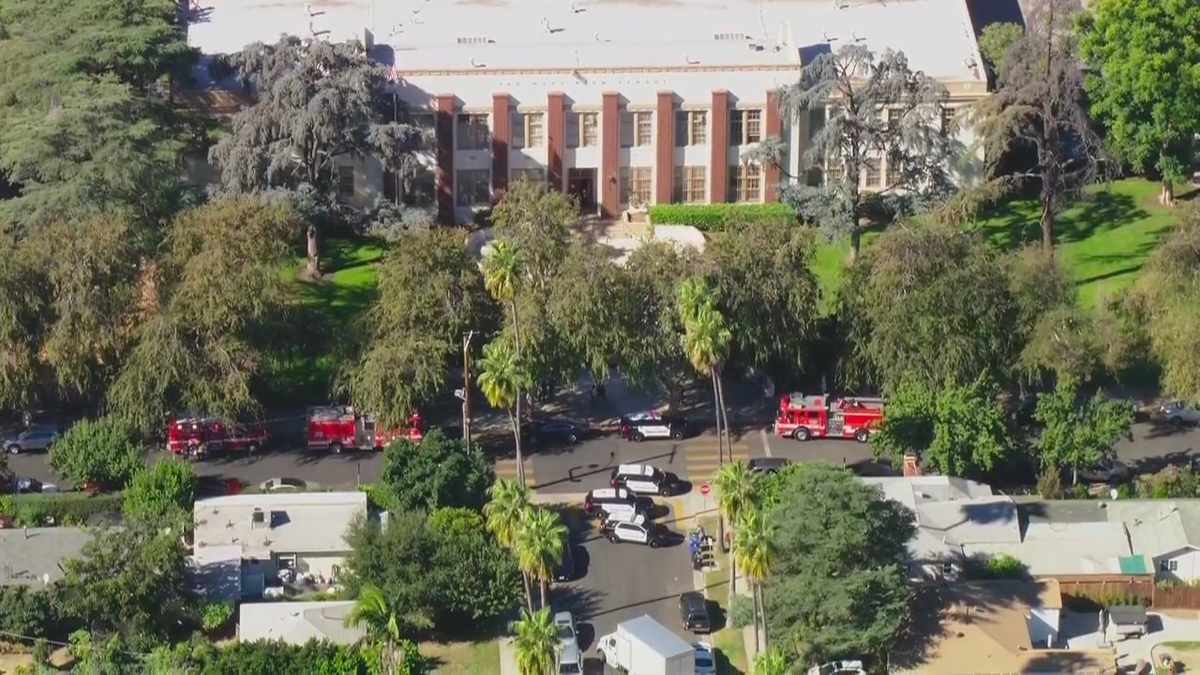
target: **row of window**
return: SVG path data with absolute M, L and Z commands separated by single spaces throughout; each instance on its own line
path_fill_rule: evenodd
M 902 182 L 898 164 L 887 162 L 886 169 L 886 178 L 882 169 L 883 162 L 878 159 L 869 159 L 864 161 L 863 166 L 857 181 L 860 187 L 866 189 L 886 189 L 898 185 Z M 826 182 L 834 183 L 842 181 L 845 174 L 845 168 L 842 163 L 831 160 L 825 164 L 825 178 Z

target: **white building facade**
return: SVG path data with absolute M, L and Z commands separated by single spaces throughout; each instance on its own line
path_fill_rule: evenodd
M 436 141 L 423 156 L 430 178 L 402 195 L 396 180 L 369 158 L 344 168 L 341 180 L 344 195 L 354 203 L 369 204 L 379 196 L 437 209 L 442 221 L 461 221 L 494 203 L 512 181 L 525 177 L 546 181 L 576 196 L 584 209 L 611 218 L 632 204 L 776 201 L 776 186 L 804 175 L 802 159 L 810 130 L 809 119 L 791 119 L 778 107 L 778 89 L 797 83 L 802 65 L 819 53 L 859 42 L 878 52 L 891 48 L 905 53 L 912 67 L 940 80 L 949 92 L 948 107 L 955 111 L 986 95 L 987 83 L 965 0 L 672 0 L 441 0 L 321 0 L 260 3 L 250 0 L 211 0 L 189 25 L 189 42 L 206 54 L 232 53 L 255 41 L 272 41 L 281 33 L 330 40 L 362 40 L 374 58 L 393 68 L 397 96 L 416 121 L 430 129 Z M 767 137 L 784 139 L 788 151 L 782 168 L 745 161 L 745 154 Z M 965 179 L 975 174 L 981 161 L 966 124 L 953 124 L 946 131 L 957 134 L 965 155 L 954 167 Z M 884 189 L 888 169 L 884 160 L 859 177 L 864 190 Z

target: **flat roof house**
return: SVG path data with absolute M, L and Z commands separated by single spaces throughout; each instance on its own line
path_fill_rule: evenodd
M 194 508 L 194 542 L 192 559 L 209 592 L 224 597 L 230 597 L 234 586 L 232 569 L 235 559 L 240 569 L 240 596 L 247 597 L 261 594 L 264 586 L 284 570 L 292 570 L 298 575 L 307 574 L 320 583 L 331 583 L 350 548 L 344 537 L 354 519 L 367 516 L 367 497 L 363 492 L 302 492 L 298 493 L 253 494 L 219 497 L 197 501 Z
M 345 626 L 345 620 L 355 603 L 351 601 L 320 601 L 316 602 L 266 602 L 244 603 L 239 606 L 239 639 L 243 641 L 278 640 L 293 645 L 303 645 L 311 640 L 325 640 L 344 645 L 354 644 L 366 636 L 362 628 Z
M 778 89 L 797 82 L 802 66 L 817 55 L 850 44 L 903 51 L 914 68 L 942 81 L 950 94 L 943 129 L 956 135 L 962 149 L 951 168 L 963 182 L 975 179 L 983 159 L 959 110 L 986 95 L 988 84 L 966 0 L 764 0 L 651 2 L 642 0 L 459 0 L 455 2 L 365 2 L 210 0 L 184 12 L 190 44 L 208 56 L 236 52 L 257 41 L 272 42 L 285 33 L 309 39 L 362 42 L 374 59 L 392 68 L 396 98 L 437 140 L 422 157 L 429 175 L 405 195 L 396 176 L 385 173 L 374 159 L 355 160 L 342 167 L 340 188 L 347 203 L 366 206 L 379 197 L 435 209 L 444 222 L 468 220 L 475 209 L 489 207 L 511 182 L 522 177 L 545 181 L 578 197 L 586 211 L 613 219 L 630 205 L 689 202 L 700 203 L 777 201 L 776 186 L 803 174 L 801 160 L 811 136 L 826 119 L 820 110 L 796 120 L 780 111 Z M 787 149 L 782 168 L 744 161 L 764 138 L 781 138 Z M 864 190 L 887 189 L 888 166 L 885 157 L 858 179 Z M 206 82 L 212 57 L 199 65 L 196 79 Z
M 66 559 L 80 557 L 84 546 L 94 537 L 89 530 L 71 527 L 39 527 L 27 528 L 0 529 L 0 586 L 24 585 L 37 590 L 64 577 L 61 565 Z

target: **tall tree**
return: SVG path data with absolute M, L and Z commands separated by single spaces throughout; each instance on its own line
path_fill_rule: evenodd
M 446 378 L 446 364 L 458 357 L 461 337 L 470 329 L 488 331 L 496 325 L 497 311 L 484 288 L 483 276 L 463 245 L 461 234 L 445 229 L 407 231 L 394 242 L 378 269 L 378 290 L 367 317 L 362 343 L 356 346 L 356 354 L 339 374 L 338 387 L 360 408 L 371 411 L 388 424 L 405 421 L 416 405 L 443 388 Z
M 171 0 L 49 0 L 9 0 L 0 5 L 0 25 L 4 26 L 0 50 L 0 171 L 16 187 L 14 199 L 0 200 L 0 231 L 80 216 L 93 211 L 124 210 L 144 228 L 157 229 L 175 207 L 181 183 L 183 153 L 195 136 L 183 110 L 169 102 L 159 85 L 167 77 L 185 77 L 194 57 L 178 19 L 179 5 Z
M 541 608 L 549 608 L 549 582 L 557 565 L 561 563 L 568 531 L 557 512 L 541 507 L 531 506 L 529 512 L 520 520 L 515 533 L 513 547 L 518 559 L 518 564 L 530 577 L 539 581 L 541 590 Z
M 915 532 L 914 513 L 900 503 L 882 498 L 878 490 L 865 485 L 849 472 L 820 463 L 800 465 L 791 475 L 781 500 L 766 517 L 773 524 L 772 537 L 777 553 L 765 593 L 767 625 L 775 644 L 805 663 L 819 663 L 848 654 L 878 654 L 887 649 L 910 616 L 911 588 L 906 579 L 907 544 Z
M 650 242 L 634 251 L 626 263 L 631 291 L 625 302 L 618 306 L 619 314 L 618 325 L 624 330 L 616 360 L 626 378 L 637 383 L 655 383 L 667 391 L 670 411 L 678 409 L 684 383 L 692 368 L 681 339 L 684 331 L 678 307 L 678 290 L 681 283 L 694 273 L 695 257 L 690 251 L 682 251 L 666 242 Z
M 419 441 L 399 439 L 389 444 L 385 450 L 381 480 L 390 490 L 392 508 L 405 511 L 431 511 L 438 508 L 459 507 L 480 508 L 494 475 L 491 464 L 478 447 L 468 445 L 462 440 L 447 438 L 440 429 L 432 429 Z
M 485 397 L 492 406 L 502 408 L 508 412 L 515 441 L 516 460 L 518 465 L 518 479 L 522 487 L 526 487 L 521 440 L 521 391 L 528 388 L 531 384 L 528 372 L 513 348 L 504 337 L 489 343 L 483 348 L 483 357 L 478 364 L 479 372 L 477 382 Z
M 1001 177 L 996 180 L 1008 181 L 1032 178 L 1039 182 L 1043 249 L 1047 255 L 1053 255 L 1055 243 L 1055 220 L 1065 202 L 1106 170 L 1100 141 L 1085 110 L 1082 69 L 1077 57 L 1077 40 L 1071 24 L 1079 5 L 1078 0 L 1037 0 L 1028 14 L 1025 34 L 1008 51 L 996 93 L 980 102 L 977 114 L 977 132 L 983 142 L 985 156 L 994 171 L 1008 150 L 1029 146 L 1036 150 L 1036 165 L 1022 175 Z
M 988 24 L 979 36 L 978 42 L 981 55 L 989 70 L 992 82 L 996 82 L 1004 72 L 1009 51 L 1021 38 L 1024 33 L 1024 27 L 1017 23 L 1003 22 Z
M 1140 172 L 1154 171 L 1161 179 L 1160 203 L 1172 205 L 1176 187 L 1187 183 L 1187 172 L 1194 158 L 1195 137 L 1200 133 L 1200 64 L 1200 5 L 1191 0 L 1101 0 L 1094 2 L 1079 16 L 1080 55 L 1089 68 L 1085 81 L 1090 113 L 1106 128 L 1105 142 L 1114 155 Z
M 1109 399 L 1098 391 L 1091 399 L 1081 400 L 1075 384 L 1069 381 L 1060 381 L 1055 390 L 1038 396 L 1034 417 L 1044 427 L 1035 443 L 1043 465 L 1054 469 L 1072 468 L 1074 482 L 1078 480 L 1078 470 L 1098 466 L 1115 458 L 1114 443 L 1127 435 L 1134 420 L 1133 406 L 1127 401 Z
M 181 409 L 202 410 L 231 420 L 257 408 L 253 387 L 287 304 L 287 291 L 279 271 L 291 257 L 287 238 L 295 229 L 294 212 L 284 203 L 267 201 L 254 196 L 229 196 L 183 212 L 172 221 L 156 277 L 142 291 L 147 316 L 134 333 L 135 344 L 107 396 L 111 410 L 146 430 L 162 422 L 164 413 Z
M 551 672 L 555 664 L 555 656 L 558 644 L 557 630 L 548 607 L 544 607 L 536 611 L 522 610 L 520 619 L 512 623 L 513 643 L 518 675 L 546 675 Z
M 125 421 L 112 416 L 108 416 L 93 420 L 82 420 L 76 423 L 50 448 L 48 464 L 60 475 L 79 484 L 93 482 L 106 489 L 121 490 L 138 473 L 145 470 L 146 457 L 143 448 L 135 442 L 131 428 Z
M 744 515 L 757 507 L 755 496 L 754 474 L 750 472 L 746 464 L 742 460 L 721 465 L 716 474 L 714 480 L 717 496 L 717 502 L 721 516 L 730 524 L 731 530 L 739 527 Z M 731 603 L 736 591 L 736 579 L 738 560 L 735 555 L 731 560 L 730 570 L 729 591 Z
M 763 513 L 758 508 L 752 508 L 743 513 L 734 531 L 731 552 L 731 559 L 736 560 L 751 587 L 753 597 L 756 651 L 761 651 L 766 648 L 765 636 L 760 635 L 760 628 L 765 622 L 761 621 L 762 603 L 762 584 L 769 574 L 776 553 L 771 538 L 770 528 Z
M 724 463 L 722 444 L 728 442 L 728 429 L 721 377 L 721 371 L 728 357 L 732 335 L 722 314 L 714 307 L 712 290 L 702 277 L 692 277 L 681 284 L 677 292 L 679 313 L 684 330 L 682 340 L 685 354 L 697 372 L 708 375 L 712 381 L 714 397 L 714 412 L 718 437 L 718 463 Z
M 378 643 L 382 651 L 383 675 L 396 675 L 403 672 L 405 650 L 401 648 L 406 635 L 411 635 L 413 631 L 432 627 L 432 622 L 425 616 L 416 613 L 406 612 L 399 608 L 378 588 L 372 585 L 365 585 L 360 589 L 354 605 L 344 619 L 346 626 L 363 627 L 369 639 Z
M 849 235 L 852 260 L 858 256 L 864 223 L 877 203 L 860 185 L 873 173 L 882 177 L 882 184 L 866 186 L 872 191 L 901 198 L 914 207 L 948 194 L 951 186 L 949 174 L 955 141 L 942 129 L 943 109 L 949 94 L 939 82 L 919 71 L 913 71 L 903 53 L 889 50 L 878 56 L 862 45 L 845 45 L 835 53 L 822 53 L 803 67 L 798 83 L 782 91 L 781 104 L 785 113 L 797 119 L 821 119 L 812 112 L 825 113 L 825 119 L 812 134 L 804 158 L 805 170 L 818 169 L 819 185 L 790 184 L 781 189 L 781 196 L 801 217 L 837 235 Z M 773 161 L 778 162 L 782 155 L 775 148 Z M 763 151 L 773 152 L 769 144 Z
M 607 378 L 611 364 L 624 348 L 628 335 L 622 324 L 627 311 L 632 312 L 636 291 L 630 287 L 630 277 L 625 267 L 613 264 L 611 257 L 603 247 L 577 240 L 572 245 L 563 261 L 552 285 L 547 310 L 556 332 L 570 352 L 572 358 L 582 362 L 589 370 L 595 383 Z
M 522 526 L 523 520 L 531 515 L 532 507 L 529 502 L 526 488 L 518 481 L 499 479 L 489 488 L 490 500 L 482 507 L 488 529 L 500 544 L 514 553 L 514 560 L 516 556 L 515 549 L 518 529 Z M 532 594 L 529 577 L 522 569 L 522 579 L 524 586 L 527 607 L 532 608 Z
M 580 216 L 576 205 L 562 191 L 550 189 L 549 184 L 539 181 L 521 180 L 513 183 L 493 210 L 492 218 L 498 238 L 519 251 L 523 259 L 521 269 L 531 289 L 541 292 L 546 291 L 556 271 L 565 257 L 570 244 L 571 229 Z
M 210 158 L 219 166 L 225 186 L 234 191 L 254 191 L 280 187 L 312 194 L 333 212 L 339 209 L 339 166 L 365 156 L 375 156 L 387 170 L 410 177 L 421 169 L 414 156 L 425 136 L 415 125 L 397 121 L 396 113 L 386 114 L 393 104 L 386 66 L 371 59 L 359 42 L 335 43 L 284 35 L 276 44 L 253 43 L 229 59 L 245 83 L 251 85 L 258 100 L 232 117 L 230 132 L 211 149 Z M 321 275 L 319 219 L 309 219 L 306 230 L 308 261 L 306 273 L 314 277 Z
M 1165 390 L 1176 397 L 1200 401 L 1200 314 L 1194 310 L 1200 303 L 1200 208 L 1193 206 L 1187 210 L 1177 225 L 1155 248 L 1137 285 L 1137 293 L 1132 299 L 1144 321 L 1144 327 L 1149 336 L 1149 343 L 1163 370 L 1162 383 Z

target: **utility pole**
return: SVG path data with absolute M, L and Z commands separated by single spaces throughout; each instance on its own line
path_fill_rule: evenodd
M 475 332 L 470 330 L 463 338 L 463 367 L 462 422 L 464 443 L 469 447 L 471 443 L 471 425 L 472 421 L 471 394 L 470 346 Z

